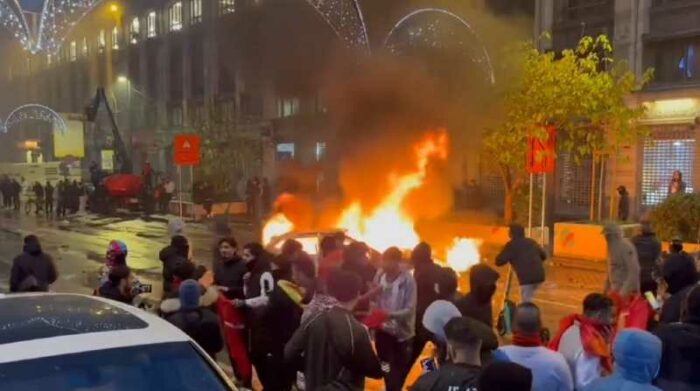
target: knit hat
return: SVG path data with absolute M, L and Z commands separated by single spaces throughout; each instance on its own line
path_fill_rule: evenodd
M 200 295 L 200 287 L 196 280 L 186 280 L 180 285 L 179 290 L 179 295 L 180 305 L 181 310 L 190 310 L 195 309 L 199 307 Z
M 122 255 L 127 255 L 128 251 L 128 249 L 125 243 L 121 241 L 117 240 L 114 240 L 109 243 L 108 247 L 107 252 L 115 256 Z
M 530 369 L 515 363 L 509 362 L 493 362 L 484 368 L 478 380 L 478 389 L 490 391 L 530 391 L 532 388 L 532 373 Z
M 434 335 L 441 342 L 445 342 L 444 326 L 453 318 L 462 316 L 460 312 L 454 304 L 448 301 L 442 300 L 437 300 L 428 306 L 424 314 L 422 321 L 424 327 Z

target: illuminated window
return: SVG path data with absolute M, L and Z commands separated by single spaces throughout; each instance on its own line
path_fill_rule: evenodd
M 190 24 L 194 24 L 198 23 L 202 21 L 202 0 L 191 0 L 190 3 Z
M 89 51 L 88 42 L 87 38 L 83 36 L 81 51 L 82 56 L 88 56 Z
M 316 157 L 316 160 L 319 161 L 323 160 L 326 155 L 327 147 L 327 146 L 326 142 L 316 142 L 316 149 L 315 153 Z
M 117 50 L 119 49 L 119 32 L 117 26 L 116 26 L 114 27 L 113 27 L 111 35 L 112 45 L 112 49 Z
M 53 59 L 51 54 L 47 54 L 47 65 L 52 65 Z
M 171 5 L 169 9 L 169 31 L 178 31 L 182 29 L 182 3 L 179 1 Z
M 98 35 L 97 44 L 98 48 L 100 52 L 104 50 L 106 47 L 106 35 L 104 30 L 100 30 Z
M 288 98 L 280 99 L 278 103 L 278 117 L 288 117 L 293 116 L 299 113 L 300 103 L 299 98 L 293 97 L 295 98 Z
M 140 34 L 140 22 L 138 17 L 134 17 L 130 25 L 130 42 L 133 44 L 137 44 Z
M 276 145 L 276 160 L 278 161 L 293 160 L 295 156 L 295 143 L 281 143 Z
M 235 12 L 236 10 L 236 0 L 219 0 L 219 6 L 220 14 L 224 15 L 225 14 L 231 14 Z
M 71 41 L 70 43 L 69 52 L 69 60 L 73 62 L 77 60 L 77 44 L 75 41 Z
M 155 11 L 151 11 L 148 15 L 147 20 L 147 36 L 148 38 L 152 38 L 157 36 L 157 15 Z
M 642 196 L 641 203 L 645 206 L 652 206 L 658 204 L 666 199 L 668 195 L 670 181 L 675 170 L 680 171 L 686 186 L 685 192 L 693 193 L 693 178 L 695 154 L 695 139 L 694 130 L 681 126 L 664 126 L 652 130 L 651 136 L 645 140 L 643 148 L 642 189 Z

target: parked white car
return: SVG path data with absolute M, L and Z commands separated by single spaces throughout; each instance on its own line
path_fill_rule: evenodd
M 191 338 L 168 322 L 137 308 L 98 297 L 73 294 L 32 293 L 15 295 L 0 295 L 0 390 L 7 391 L 43 390 L 60 391 L 73 391 L 92 390 L 164 391 L 237 390 L 225 374 Z

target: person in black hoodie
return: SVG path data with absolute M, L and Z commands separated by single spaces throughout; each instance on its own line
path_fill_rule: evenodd
M 180 329 L 198 343 L 213 360 L 216 360 L 216 354 L 223 349 L 223 339 L 219 327 L 219 323 L 216 314 L 210 309 L 202 305 L 201 292 L 202 289 L 196 280 L 187 280 L 182 282 L 179 288 L 179 309 L 175 312 L 168 314 L 165 319 Z
M 24 244 L 23 253 L 14 259 L 11 270 L 10 283 L 10 292 L 48 291 L 50 285 L 54 283 L 58 278 L 58 274 L 52 257 L 44 253 L 41 247 L 38 237 L 34 235 L 29 235 L 24 238 Z
M 546 254 L 539 244 L 533 240 L 525 237 L 525 230 L 520 224 L 510 224 L 510 240 L 501 251 L 496 258 L 496 266 L 502 266 L 508 263 L 511 264 L 519 281 L 521 292 L 521 302 L 531 302 L 535 292 L 545 280 L 545 272 L 543 262 L 546 258 Z
M 256 360 L 256 370 L 264 390 L 283 391 L 290 390 L 295 380 L 296 371 L 301 368 L 301 363 L 290 363 L 285 366 L 284 357 L 284 347 L 298 328 L 301 322 L 301 316 L 303 311 L 302 304 L 309 302 L 314 293 L 316 277 L 316 269 L 313 261 L 309 256 L 297 258 L 292 265 L 292 279 L 278 281 L 273 290 L 269 295 L 269 303 L 265 306 L 260 325 L 262 338 L 257 339 L 259 355 L 266 358 Z
M 176 235 L 171 238 L 171 244 L 160 251 L 159 258 L 163 264 L 163 269 L 162 273 L 163 281 L 163 291 L 164 295 L 169 295 L 178 292 L 173 292 L 173 272 L 175 268 L 182 259 L 189 260 L 190 258 L 190 248 L 188 240 L 183 235 Z
M 663 262 L 662 269 L 662 277 L 667 286 L 667 291 L 671 296 L 664 302 L 659 319 L 659 323 L 672 323 L 680 321 L 682 304 L 690 289 L 697 284 L 699 276 L 693 258 L 682 252 L 670 255 L 668 259 Z
M 222 290 L 227 298 L 232 299 L 244 299 L 243 287 L 244 285 L 244 276 L 248 271 L 245 262 L 237 255 L 238 248 L 237 241 L 233 238 L 223 238 L 218 243 L 219 255 L 213 264 L 214 284 Z
M 700 390 L 700 286 L 694 285 L 689 291 L 684 300 L 684 308 L 680 323 L 666 324 L 659 327 L 655 333 L 662 341 L 663 350 L 659 375 L 656 381 L 657 386 L 666 391 L 683 391 Z
M 655 295 L 658 287 L 654 275 L 657 271 L 661 255 L 661 243 L 656 237 L 651 226 L 648 222 L 642 222 L 641 234 L 633 238 L 632 241 L 636 249 L 640 266 L 640 281 L 642 293 L 649 291 Z
M 479 264 L 472 267 L 469 271 L 470 289 L 469 293 L 455 303 L 461 314 L 479 321 L 490 327 L 494 326 L 493 325 L 492 298 L 496 290 L 496 284 L 499 278 L 499 274 L 489 266 L 483 264 Z
M 413 346 L 412 354 L 410 362 L 413 364 L 423 351 L 425 344 L 431 339 L 431 334 L 423 327 L 422 320 L 425 312 L 429 305 L 441 297 L 439 290 L 442 273 L 442 269 L 439 265 L 435 264 L 432 258 L 432 249 L 430 245 L 424 242 L 420 242 L 413 250 L 411 254 L 411 260 L 414 267 L 414 278 L 416 283 L 417 297 L 415 328 L 415 336 Z
M 259 243 L 247 243 L 242 250 L 242 257 L 247 269 L 244 279 L 244 300 L 237 299 L 233 301 L 235 306 L 244 310 L 244 314 L 248 338 L 249 354 L 251 361 L 256 369 L 261 368 L 264 372 L 267 362 L 267 349 L 269 337 L 265 323 L 265 308 L 269 303 L 269 297 L 275 286 L 269 255 Z
M 297 362 L 303 355 L 305 387 L 305 391 L 330 390 L 365 390 L 365 377 L 380 379 L 383 375 L 381 365 L 373 349 L 367 329 L 353 316 L 351 309 L 355 306 L 361 286 L 361 280 L 356 274 L 338 269 L 331 269 L 326 279 L 328 292 L 335 304 L 326 310 L 316 312 L 299 327 L 285 347 L 284 356 L 287 363 Z

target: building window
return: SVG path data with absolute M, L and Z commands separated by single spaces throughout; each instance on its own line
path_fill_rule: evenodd
M 131 22 L 129 32 L 130 38 L 130 42 L 133 44 L 137 44 L 140 36 L 140 21 L 138 17 L 134 17 Z
M 88 41 L 86 37 L 84 37 L 82 41 L 82 45 L 81 52 L 82 56 L 87 57 L 89 53 L 89 50 Z
M 686 193 L 693 193 L 693 171 L 695 156 L 695 141 L 694 131 L 683 126 L 677 127 L 667 126 L 653 129 L 651 137 L 645 140 L 643 148 L 642 196 L 641 203 L 645 206 L 654 206 L 665 200 L 668 195 L 668 186 L 674 171 L 680 171 L 686 184 Z
M 278 117 L 288 117 L 296 115 L 299 113 L 300 103 L 299 98 L 296 97 L 292 98 L 284 98 L 279 100 L 278 105 Z
M 199 23 L 202 21 L 202 0 L 191 0 L 190 3 L 190 24 L 194 24 Z
M 295 155 L 295 143 L 281 143 L 276 145 L 276 160 L 279 161 L 293 160 Z
M 148 15 L 147 20 L 147 37 L 149 38 L 153 38 L 157 36 L 157 15 L 155 11 L 151 11 Z
M 70 42 L 69 53 L 69 59 L 72 63 L 73 62 L 77 60 L 77 45 L 76 41 L 72 41 Z
M 98 49 L 101 53 L 106 47 L 106 34 L 104 30 L 100 30 L 98 36 L 97 44 L 98 48 Z
M 234 13 L 236 10 L 236 0 L 219 0 L 219 10 L 221 15 L 230 14 Z
M 169 9 L 169 31 L 180 31 L 182 28 L 182 4 L 180 1 L 173 3 Z
M 315 151 L 316 161 L 321 161 L 325 158 L 327 149 L 327 145 L 326 142 L 316 142 L 316 147 Z
M 52 65 L 53 61 L 52 55 L 51 54 L 47 54 L 47 65 Z M 9 78 L 11 79 L 11 71 L 10 74 Z
M 117 26 L 114 26 L 112 30 L 111 36 L 112 44 L 112 49 L 117 50 L 119 50 L 119 31 Z

